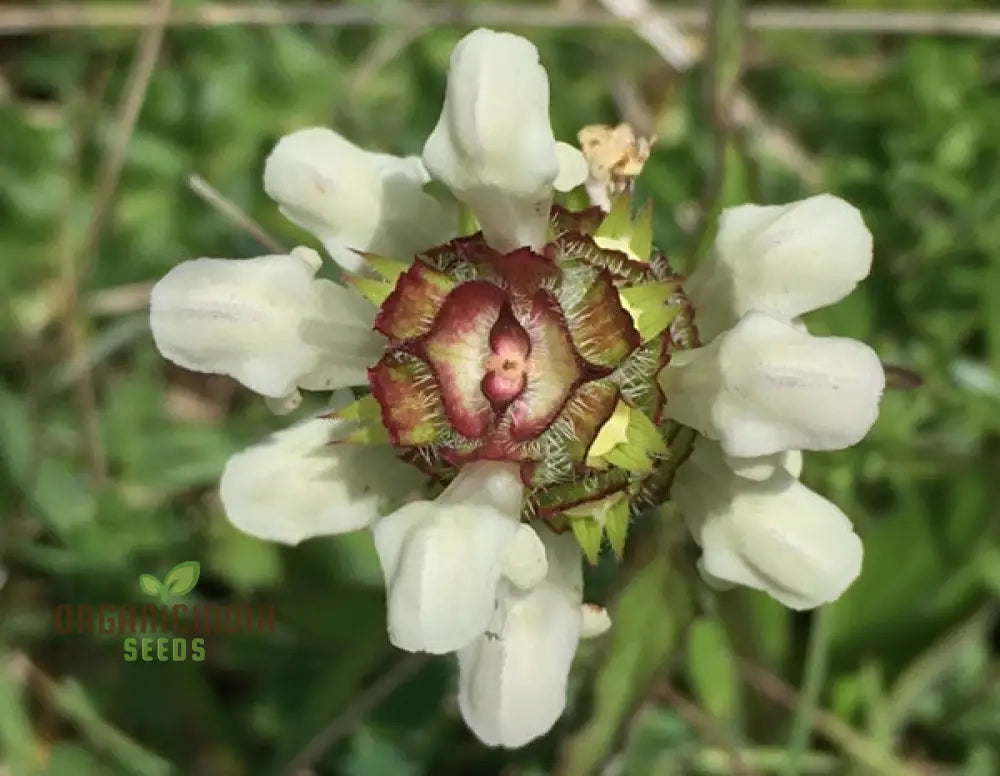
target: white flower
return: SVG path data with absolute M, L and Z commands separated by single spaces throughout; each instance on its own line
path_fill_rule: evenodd
M 462 39 L 452 53 L 446 95 L 440 119 L 424 146 L 423 159 L 429 171 L 473 210 L 482 227 L 487 242 L 497 250 L 510 251 L 523 246 L 538 247 L 545 242 L 553 185 L 564 191 L 582 183 L 587 174 L 586 162 L 577 150 L 556 143 L 549 121 L 549 83 L 535 46 L 519 36 L 479 28 Z
M 780 320 L 753 311 L 706 346 L 676 353 L 658 378 L 667 398 L 665 414 L 710 438 L 719 440 L 727 456 L 755 457 L 792 449 L 831 450 L 854 445 L 865 435 L 877 418 L 878 405 L 884 386 L 884 373 L 877 355 L 867 345 L 845 338 L 811 336 Z
M 313 537 L 354 531 L 369 526 L 395 502 L 420 486 L 422 478 L 413 467 L 399 460 L 390 446 L 334 445 L 350 423 L 319 417 L 296 424 L 232 456 L 227 463 L 220 482 L 221 499 L 229 520 L 243 532 L 259 538 L 291 544 Z
M 369 393 L 349 394 L 334 413 L 304 420 L 231 457 L 221 478 L 221 501 L 232 524 L 250 535 L 291 545 L 318 536 L 370 528 L 386 585 L 388 639 L 403 650 L 458 654 L 460 709 L 469 727 L 487 745 L 518 747 L 548 731 L 564 710 L 569 672 L 580 639 L 601 634 L 611 626 L 606 610 L 583 602 L 581 550 L 572 529 L 556 535 L 548 524 L 587 509 L 608 518 L 591 522 L 619 551 L 630 510 L 666 498 L 656 470 L 665 455 L 685 455 L 687 434 L 668 450 L 651 410 L 658 380 L 665 393 L 664 414 L 705 435 L 677 472 L 673 493 L 703 551 L 702 570 L 711 582 L 751 585 L 798 609 L 835 599 L 860 571 L 861 545 L 841 511 L 796 481 L 801 449 L 829 449 L 854 444 L 873 424 L 885 378 L 876 354 L 857 341 L 809 336 L 794 317 L 843 297 L 868 270 L 872 241 L 855 210 L 828 196 L 786 206 L 737 208 L 724 214 L 714 256 L 687 284 L 698 311 L 693 317 L 683 289 L 623 262 L 601 245 L 649 254 L 648 227 L 610 222 L 597 237 L 592 216 L 558 211 L 549 235 L 552 192 L 580 185 L 589 171 L 581 153 L 555 141 L 548 117 L 549 83 L 534 45 L 514 35 L 478 29 L 461 40 L 452 56 L 444 108 L 419 160 L 366 152 L 327 129 L 306 129 L 281 139 L 265 163 L 264 187 L 288 218 L 317 236 L 334 259 L 351 272 L 350 289 L 316 277 L 322 259 L 310 249 L 243 260 L 197 259 L 177 266 L 153 288 L 150 319 L 153 336 L 163 355 L 187 369 L 229 375 L 265 397 L 271 408 L 289 413 L 302 401 L 299 391 L 367 386 Z M 474 212 L 484 233 L 457 240 L 457 213 L 423 192 L 429 171 Z M 602 174 L 609 192 L 628 189 L 649 150 L 633 138 Z M 622 396 L 636 401 L 623 424 L 614 408 Z M 430 480 L 450 483 L 435 500 L 426 499 Z M 583 543 L 602 537 L 577 521 Z M 697 323 L 704 347 L 684 350 L 696 335 Z M 597 450 L 612 424 L 614 443 Z
M 363 265 L 355 251 L 365 251 L 401 259 L 411 258 L 417 252 L 446 241 L 455 235 L 457 215 L 452 207 L 442 203 L 421 189 L 430 179 L 418 156 L 403 158 L 362 150 L 331 130 L 323 128 L 309 128 L 290 133 L 278 142 L 265 162 L 264 187 L 288 219 L 316 235 L 334 260 L 346 269 L 357 272 Z
M 697 311 L 699 331 L 703 341 L 708 341 L 752 310 L 760 311 L 778 318 L 791 319 L 813 310 L 832 304 L 847 296 L 870 271 L 874 242 L 858 210 L 841 199 L 825 194 L 781 206 L 744 205 L 725 210 L 721 216 L 713 253 L 694 272 L 684 286 Z
M 863 548 L 847 517 L 836 506 L 801 484 L 790 472 L 780 467 L 765 481 L 754 481 L 735 475 L 727 465 L 718 446 L 705 440 L 698 442 L 689 460 L 678 469 L 671 496 L 684 514 L 703 555 L 700 567 L 708 582 L 740 584 L 761 590 L 792 609 L 809 609 L 837 599 L 860 573 Z
M 437 500 L 413 502 L 378 522 L 372 530 L 387 585 L 389 639 L 397 646 L 408 651 L 449 652 L 463 647 L 484 632 L 493 612 L 497 586 L 504 568 L 505 555 L 517 535 L 524 494 L 516 464 L 481 462 L 464 466 L 458 476 Z
M 519 747 L 547 732 L 561 715 L 565 707 L 567 682 L 572 661 L 583 632 L 581 551 L 571 533 L 557 535 L 544 528 L 538 531 L 548 556 L 546 579 L 528 592 L 501 581 L 496 610 L 485 633 L 458 652 L 460 709 L 469 728 L 487 745 Z M 590 618 L 607 619 L 596 614 Z
M 380 357 L 385 338 L 370 330 L 375 311 L 366 301 L 328 280 L 314 278 L 322 260 L 314 251 L 298 247 L 289 255 L 273 255 L 241 260 L 201 258 L 179 264 L 154 286 L 151 296 L 150 325 L 158 348 L 166 358 L 189 370 L 227 374 L 261 395 L 280 399 L 294 393 L 298 386 L 315 391 L 367 383 L 367 368 Z

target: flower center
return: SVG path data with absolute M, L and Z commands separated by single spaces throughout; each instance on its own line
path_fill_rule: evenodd
M 482 383 L 482 391 L 496 410 L 501 410 L 521 394 L 525 387 L 528 374 L 528 356 L 530 352 L 530 340 L 527 333 L 515 318 L 509 304 L 504 304 L 497 321 L 491 330 L 489 340 L 491 353 L 485 358 L 484 365 L 486 373 Z

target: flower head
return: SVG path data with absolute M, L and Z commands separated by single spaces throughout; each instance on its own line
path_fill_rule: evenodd
M 222 475 L 221 496 L 230 521 L 249 534 L 293 544 L 313 536 L 370 528 L 386 583 L 389 639 L 403 650 L 458 654 L 460 710 L 472 732 L 489 745 L 519 746 L 548 731 L 563 711 L 570 668 L 579 640 L 605 631 L 611 622 L 602 608 L 583 603 L 582 558 L 595 561 L 605 540 L 621 555 L 631 521 L 673 498 L 703 551 L 701 567 L 711 584 L 736 583 L 757 588 L 798 609 L 835 599 L 860 571 L 861 545 L 842 512 L 798 482 L 799 449 L 827 450 L 856 443 L 874 422 L 884 381 L 879 360 L 867 346 L 850 340 L 810 336 L 795 316 L 843 297 L 868 272 L 872 240 L 855 209 L 828 195 L 781 207 L 746 206 L 724 212 L 713 255 L 686 281 L 652 245 L 652 210 L 632 211 L 631 184 L 650 151 L 627 127 L 593 127 L 580 135 L 588 156 L 555 141 L 548 117 L 549 83 L 534 45 L 514 35 L 479 29 L 464 38 L 453 53 L 442 114 L 418 160 L 368 152 L 325 129 L 305 129 L 280 140 L 265 164 L 264 186 L 290 220 L 314 233 L 342 270 L 339 284 L 316 277 L 321 259 L 310 249 L 243 260 L 196 259 L 177 266 L 153 290 L 150 325 L 162 354 L 186 368 L 227 374 L 288 410 L 303 390 L 341 389 L 329 410 L 232 457 Z M 481 231 L 459 236 L 455 209 L 422 190 L 432 176 L 477 218 Z M 553 202 L 555 192 L 584 184 L 594 206 L 575 212 Z

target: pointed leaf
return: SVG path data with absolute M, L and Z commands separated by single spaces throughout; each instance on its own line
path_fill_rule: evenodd
M 372 253 L 359 252 L 359 254 L 369 266 L 377 272 L 381 277 L 390 282 L 395 283 L 399 276 L 410 267 L 410 263 Z
M 354 289 L 376 306 L 381 306 L 393 290 L 393 285 L 381 279 L 376 279 L 359 275 L 354 275 L 347 273 L 343 273 L 341 279 L 344 284 Z
M 155 576 L 148 574 L 141 574 L 139 578 L 139 584 L 141 591 L 147 595 L 155 597 L 159 595 L 161 584 L 159 580 Z
M 645 262 L 649 260 L 652 252 L 653 240 L 653 212 L 652 201 L 648 201 L 639 212 L 632 224 L 632 234 L 629 244 L 633 253 Z
M 193 590 L 200 576 L 200 564 L 196 561 L 187 561 L 178 564 L 167 573 L 164 580 L 164 586 L 172 595 L 183 595 Z
M 597 237 L 613 239 L 630 236 L 632 224 L 631 217 L 631 199 L 627 192 L 619 195 L 613 199 L 611 209 L 594 234 Z
M 570 517 L 570 524 L 574 534 L 584 554 L 591 565 L 596 565 L 600 553 L 603 530 L 599 523 L 594 518 L 589 517 Z
M 618 560 L 622 559 L 627 538 L 629 523 L 629 507 L 628 500 L 624 497 L 615 501 L 607 510 L 604 520 L 604 528 L 609 542 Z

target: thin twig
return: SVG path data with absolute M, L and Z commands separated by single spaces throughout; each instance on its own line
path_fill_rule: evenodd
M 153 282 L 145 281 L 116 286 L 95 291 L 88 296 L 86 306 L 87 312 L 93 316 L 118 316 L 132 313 L 148 308 Z
M 866 737 L 827 711 L 818 708 L 812 713 L 811 725 L 815 731 L 836 745 L 850 758 L 884 776 L 919 776 L 920 771 L 910 767 L 878 743 Z M 794 711 L 799 705 L 798 694 L 794 688 L 769 671 L 746 660 L 740 659 L 738 665 L 741 676 L 762 694 L 790 711 Z
M 104 227 L 112 206 L 126 158 L 128 149 L 162 45 L 165 29 L 172 6 L 172 0 L 152 0 L 142 11 L 145 29 L 137 44 L 127 83 L 120 103 L 114 132 L 108 149 L 102 158 L 97 180 L 91 217 L 81 249 L 78 270 L 82 279 L 86 279 L 95 260 Z
M 120 104 L 115 130 L 110 146 L 101 159 L 90 218 L 79 251 L 74 251 L 69 225 L 72 219 L 66 218 L 60 248 L 66 255 L 61 303 L 57 306 L 66 322 L 65 328 L 71 367 L 77 367 L 76 391 L 90 471 L 97 485 L 103 483 L 106 477 L 107 463 L 101 432 L 95 384 L 87 355 L 89 349 L 86 316 L 80 301 L 80 288 L 86 282 L 95 263 L 101 235 L 112 205 L 125 160 L 127 149 L 158 57 L 172 0 L 153 0 L 145 10 L 148 26 L 138 41 L 127 85 Z M 75 185 L 77 163 L 74 159 L 68 178 L 68 207 L 71 203 Z
M 745 762 L 736 746 L 729 736 L 712 717 L 703 711 L 693 702 L 673 687 L 669 682 L 665 681 L 659 688 L 659 695 L 681 716 L 706 739 L 711 740 L 725 752 L 728 758 L 732 772 L 738 776 L 755 776 L 755 771 Z
M 574 3 L 543 7 L 504 4 L 425 6 L 415 4 L 380 7 L 354 5 L 206 3 L 180 6 L 172 12 L 167 23 L 171 26 L 216 27 L 234 25 L 268 26 L 290 24 L 343 27 L 419 22 L 426 25 L 449 24 L 547 28 L 604 28 L 628 24 L 614 15 Z M 788 7 L 750 9 L 747 20 L 749 28 L 756 30 L 834 32 L 843 33 L 1000 37 L 1000 12 L 980 11 L 834 10 Z M 143 27 L 149 24 L 148 12 L 145 8 L 109 3 L 62 3 L 48 5 L 26 4 L 0 7 L 0 35 L 24 35 L 50 30 L 104 27 Z M 658 14 L 682 28 L 703 28 L 706 20 L 704 8 L 658 8 Z
M 20 652 L 15 654 L 39 698 L 75 727 L 83 739 L 87 741 L 94 750 L 105 754 L 119 764 L 124 771 L 139 776 L 169 776 L 176 771 L 167 760 L 144 746 L 104 719 L 94 706 L 83 687 L 74 679 L 68 678 L 57 681 L 50 677 L 25 654 Z
M 427 663 L 429 659 L 428 654 L 409 654 L 397 662 L 369 687 L 351 704 L 312 739 L 304 747 L 289 763 L 282 771 L 282 776 L 304 776 L 309 773 L 312 766 L 339 740 L 350 733 L 363 721 L 364 717 L 377 707 L 394 692 L 419 672 Z
M 199 197 L 232 223 L 245 230 L 267 249 L 277 254 L 287 254 L 287 248 L 278 240 L 268 232 L 256 221 L 199 175 L 191 174 L 187 181 L 189 188 Z
M 80 302 L 80 276 L 72 226 L 72 212 L 80 186 L 81 156 L 86 134 L 92 129 L 108 80 L 109 72 L 106 68 L 84 92 L 78 112 L 76 95 L 71 96 L 68 114 L 73 117 L 74 131 L 63 177 L 64 181 L 62 213 L 54 240 L 54 254 L 60 259 L 61 273 L 58 281 L 60 292 L 60 327 L 67 358 L 67 364 L 74 372 L 73 386 L 77 412 L 79 416 L 82 442 L 88 468 L 95 485 L 100 486 L 106 480 L 107 468 L 106 452 L 103 442 L 94 376 L 87 356 L 89 345 L 87 315 Z
M 632 25 L 636 35 L 646 41 L 672 68 L 681 73 L 688 72 L 697 62 L 700 57 L 688 39 L 679 28 L 685 26 L 677 15 L 664 8 L 653 6 L 649 0 L 600 0 L 603 6 L 615 17 Z M 731 96 L 730 119 L 735 126 L 744 127 L 752 132 L 760 149 L 792 170 L 812 189 L 819 183 L 820 173 L 819 167 L 795 139 L 785 130 L 769 122 L 751 97 L 743 89 L 737 89 Z M 704 26 L 710 20 L 710 10 L 700 12 L 699 25 Z M 751 27 L 752 12 L 747 11 L 743 20 L 743 25 Z

